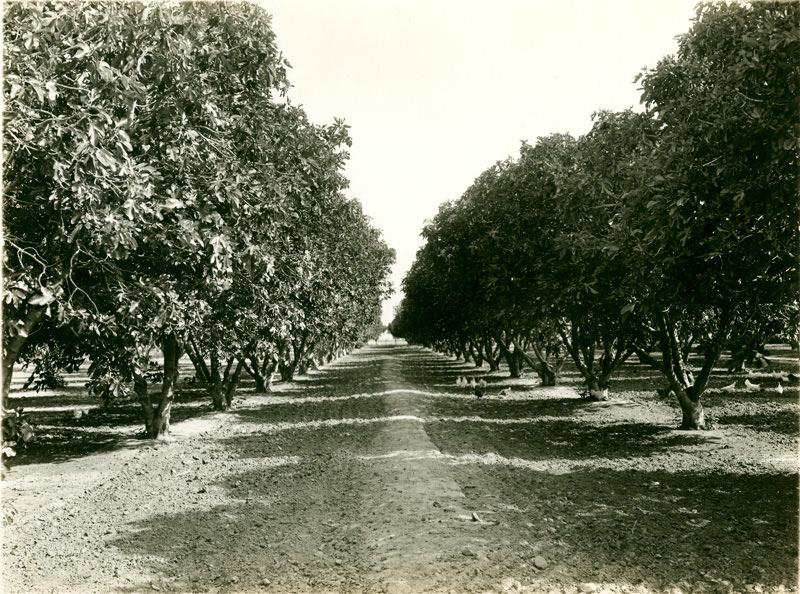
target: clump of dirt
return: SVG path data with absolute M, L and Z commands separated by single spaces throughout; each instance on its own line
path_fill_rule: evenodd
M 571 594 L 579 592 L 797 592 L 797 385 L 776 393 L 765 376 L 760 393 L 711 391 L 706 402 L 718 428 L 703 432 L 676 431 L 680 413 L 671 401 L 654 395 L 659 380 L 638 364 L 625 365 L 611 401 L 591 403 L 579 398 L 579 376 L 568 369 L 558 389 L 537 388 L 534 378 L 509 380 L 417 347 L 371 346 L 266 395 L 243 394 L 233 411 L 212 414 L 199 393 L 188 392 L 177 408 L 172 441 L 155 443 L 137 438 L 138 422 L 132 404 L 75 418 L 71 410 L 92 405 L 73 389 L 69 411 L 43 411 L 45 442 L 20 456 L 4 482 L 3 592 L 536 592 Z M 482 399 L 455 383 L 462 375 L 488 382 Z M 36 423 L 35 396 L 27 403 Z

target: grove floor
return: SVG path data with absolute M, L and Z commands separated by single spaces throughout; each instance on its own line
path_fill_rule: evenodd
M 567 371 L 559 388 L 538 388 L 533 376 L 513 380 L 420 348 L 375 344 L 262 396 L 245 389 L 231 411 L 214 414 L 200 392 L 187 389 L 175 409 L 172 440 L 156 443 L 137 438 L 140 428 L 132 402 L 100 410 L 78 384 L 58 393 L 18 393 L 37 427 L 39 442 L 20 454 L 3 482 L 2 593 L 45 592 L 533 592 L 571 594 L 578 592 L 798 592 L 798 385 L 777 392 L 777 374 L 765 373 L 748 376 L 763 387 L 762 392 L 724 391 L 720 387 L 743 376 L 720 376 L 704 400 L 717 429 L 701 432 L 678 431 L 679 412 L 672 400 L 656 396 L 657 375 L 630 363 L 616 381 L 610 402 L 590 403 L 579 398 L 579 377 Z M 482 400 L 455 384 L 458 376 L 484 378 L 490 383 Z M 797 353 L 788 351 L 776 358 L 778 368 L 796 369 Z

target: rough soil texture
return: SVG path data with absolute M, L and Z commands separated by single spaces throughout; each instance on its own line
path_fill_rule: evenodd
M 172 440 L 156 443 L 136 438 L 140 428 L 131 404 L 99 411 L 77 386 L 57 394 L 20 394 L 38 426 L 40 442 L 19 455 L 3 482 L 3 592 L 534 592 L 553 593 L 600 592 L 797 592 L 798 386 L 778 394 L 776 375 L 751 376 L 766 389 L 756 393 L 711 390 L 705 399 L 718 428 L 707 432 L 676 431 L 679 414 L 672 400 L 656 397 L 657 377 L 639 365 L 627 364 L 610 402 L 590 403 L 578 397 L 579 379 L 567 372 L 561 388 L 537 388 L 532 376 L 515 381 L 413 346 L 370 346 L 264 396 L 244 392 L 233 411 L 209 414 L 206 402 L 188 390 L 175 409 Z M 485 377 L 489 385 L 482 400 L 455 382 L 458 376 Z M 783 361 L 796 369 L 795 352 Z

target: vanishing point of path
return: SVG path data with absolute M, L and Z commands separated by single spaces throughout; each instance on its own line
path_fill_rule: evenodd
M 789 441 L 763 457 L 747 450 L 746 439 L 712 432 L 702 435 L 668 430 L 673 414 L 666 405 L 641 411 L 632 405 L 586 406 L 569 387 L 546 390 L 515 386 L 511 396 L 498 395 L 504 379 L 494 376 L 483 400 L 454 384 L 458 375 L 480 372 L 419 348 L 389 345 L 368 347 L 268 395 L 247 395 L 231 412 L 206 415 L 175 424 L 168 444 L 121 440 L 113 451 L 11 469 L 4 488 L 3 592 L 559 592 L 727 592 L 748 586 L 774 592 L 793 590 L 796 550 L 796 479 Z M 740 458 L 743 471 L 729 474 Z M 742 501 L 762 503 L 742 510 Z

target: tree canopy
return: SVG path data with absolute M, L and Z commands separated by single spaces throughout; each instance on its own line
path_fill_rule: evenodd
M 152 348 L 168 349 L 172 358 L 189 349 L 203 372 L 201 360 L 238 362 L 238 367 L 269 357 L 290 377 L 299 362 L 324 343 L 340 350 L 361 342 L 389 288 L 386 278 L 394 256 L 354 200 L 341 195 L 348 183 L 342 172 L 351 138 L 343 121 L 318 126 L 287 98 L 287 69 L 264 9 L 252 4 L 169 2 L 9 2 L 4 7 L 4 316 L 4 403 L 15 362 L 34 355 L 36 345 L 50 344 L 49 352 L 89 357 L 96 390 L 109 398 L 135 381 L 152 436 L 166 432 L 174 379 L 166 375 L 160 399 L 151 404 L 144 377 Z M 215 405 L 225 407 L 218 385 L 209 374 Z
M 796 318 L 798 298 L 798 139 L 800 135 L 800 68 L 800 4 L 761 2 L 752 4 L 700 3 L 692 29 L 680 38 L 678 52 L 641 73 L 642 112 L 597 112 L 591 131 L 577 139 L 557 133 L 522 145 L 518 158 L 499 162 L 479 176 L 459 200 L 445 206 L 423 232 L 426 241 L 404 283 L 405 298 L 391 327 L 394 334 L 468 357 L 483 343 L 482 357 L 489 358 L 495 346 L 505 355 L 512 375 L 518 372 L 515 356 L 538 370 L 544 383 L 554 382 L 563 349 L 574 361 L 592 394 L 607 387 L 614 369 L 633 352 L 662 372 L 682 406 L 685 427 L 702 427 L 705 423 L 700 397 L 723 350 L 738 342 L 762 341 Z M 703 359 L 699 367 L 689 365 L 689 355 L 696 351 Z

